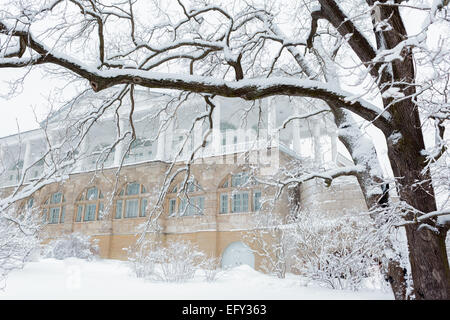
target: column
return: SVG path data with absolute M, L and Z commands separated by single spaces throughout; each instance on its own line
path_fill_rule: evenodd
M 201 122 L 196 122 L 194 128 L 193 132 L 194 146 L 194 150 L 195 150 L 199 147 L 200 147 L 203 142 L 203 131 L 202 122 L 200 121 Z M 196 158 L 202 157 L 203 153 L 203 148 L 199 148 L 201 149 L 197 150 L 195 157 Z
M 119 141 L 115 148 L 114 157 L 114 167 L 119 167 L 122 161 L 123 154 L 125 149 L 126 139 Z M 126 126 L 126 121 L 123 117 L 119 119 L 119 126 L 121 135 L 125 134 Z
M 221 132 L 220 128 L 221 118 L 222 107 L 220 102 L 219 101 L 215 101 L 215 106 L 212 117 L 213 119 L 213 149 L 215 154 L 220 154 L 221 150 Z
M 54 159 L 58 159 L 59 155 L 55 154 L 55 145 L 57 145 L 59 139 L 58 138 L 58 131 L 47 128 L 48 132 L 47 130 L 48 139 L 50 144 L 48 147 L 51 151 L 50 150 L 51 154 L 48 154 L 45 159 L 44 170 L 49 169 L 49 167 L 51 171 L 51 169 L 57 164 L 53 162 L 59 160 L 52 160 Z
M 166 130 L 162 127 L 165 122 L 167 118 L 165 113 L 161 112 L 159 116 L 159 128 L 157 143 L 156 160 L 164 161 L 165 144 L 166 134 Z
M 31 140 L 27 140 L 25 143 L 25 150 L 23 162 L 22 172 L 22 176 L 26 175 L 25 174 L 26 169 L 32 164 L 31 149 Z
M 312 122 L 312 126 L 314 146 L 314 158 L 317 165 L 319 165 L 323 162 L 320 138 L 321 133 L 320 132 L 320 122 L 317 120 L 313 121 Z
M 273 102 L 274 99 L 269 98 L 264 100 L 267 104 L 267 117 L 268 129 L 267 133 L 268 139 L 268 146 L 276 146 L 277 144 L 278 132 L 276 124 L 276 108 Z
M 235 130 L 231 129 L 227 129 L 224 133 L 226 138 L 226 142 L 225 146 L 221 146 L 225 148 L 224 152 L 227 154 L 230 153 L 235 153 L 237 150 L 237 146 L 236 144 L 237 140 L 235 139 L 236 135 L 236 134 Z
M 175 120 L 172 116 L 168 121 L 169 121 L 165 135 L 164 154 L 164 159 L 173 159 L 175 155 L 175 151 L 177 154 L 179 150 L 179 147 L 178 150 L 173 150 L 174 144 L 173 142 L 174 138 L 174 131 L 175 123 L 174 125 Z
M 301 142 L 300 137 L 301 139 L 300 132 L 300 119 L 296 119 L 294 120 L 293 121 L 292 133 L 293 135 L 293 149 L 296 154 L 300 156 L 301 152 Z M 299 112 L 298 108 L 294 107 L 294 116 L 299 116 Z
M 88 165 L 88 158 L 89 140 L 88 142 L 89 136 L 90 135 L 86 134 L 83 141 L 81 142 L 79 156 L 77 160 L 77 171 L 83 171 L 87 169 Z
M 337 131 L 335 130 L 333 130 L 330 135 L 331 143 L 331 148 L 332 162 L 336 162 L 337 158 Z

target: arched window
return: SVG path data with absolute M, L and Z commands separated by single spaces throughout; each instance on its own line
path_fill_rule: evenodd
M 125 188 L 121 190 L 116 201 L 115 210 L 115 219 L 127 218 L 146 217 L 146 212 L 148 200 L 147 199 L 149 195 L 144 185 L 135 182 L 133 183 L 128 183 Z
M 221 214 L 245 212 L 258 212 L 261 208 L 261 191 L 258 186 L 249 182 L 248 173 L 242 171 L 241 173 L 228 175 L 221 183 L 219 187 L 219 213 Z
M 204 206 L 205 200 L 204 191 L 195 179 L 188 182 L 184 190 L 182 190 L 182 185 L 178 184 L 171 188 L 167 198 L 168 204 L 168 213 L 169 217 L 182 216 L 204 215 Z
M 102 193 L 98 188 L 94 186 L 86 189 L 80 194 L 76 202 L 76 209 L 75 222 L 90 221 L 100 220 L 103 216 L 104 210 L 104 202 L 102 201 L 104 197 Z
M 64 223 L 65 213 L 65 200 L 64 196 L 62 192 L 56 192 L 51 195 L 50 198 L 45 201 L 43 207 L 43 221 L 52 224 Z

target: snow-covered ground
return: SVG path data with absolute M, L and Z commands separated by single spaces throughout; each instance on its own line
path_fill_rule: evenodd
M 388 290 L 372 289 L 367 289 L 360 291 L 333 290 L 322 287 L 316 284 L 307 284 L 305 280 L 293 275 L 288 275 L 286 279 L 281 279 L 258 272 L 245 265 L 226 271 L 221 271 L 216 281 L 207 283 L 200 274 L 190 281 L 183 283 L 171 283 L 150 281 L 136 278 L 127 262 L 114 260 L 99 260 L 90 262 L 73 258 L 64 260 L 46 259 L 26 264 L 24 269 L 12 272 L 9 276 L 4 290 L 0 290 L 0 300 L 13 299 L 134 299 L 188 300 L 263 299 L 277 300 L 304 299 L 324 300 L 329 299 L 393 299 L 392 295 Z

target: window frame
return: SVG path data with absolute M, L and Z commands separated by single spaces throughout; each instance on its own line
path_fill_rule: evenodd
M 74 223 L 81 223 L 97 221 L 101 221 L 103 219 L 100 215 L 102 206 L 104 209 L 104 196 L 101 190 L 96 186 L 91 186 L 84 189 L 78 196 L 75 202 L 74 207 L 75 212 L 74 217 Z M 90 197 L 91 190 L 95 188 L 96 190 L 96 196 L 93 198 Z M 88 208 L 92 208 L 95 204 L 94 212 L 88 210 Z
M 63 191 L 56 191 L 51 194 L 47 199 L 42 206 L 42 218 L 44 223 L 52 225 L 64 224 L 65 218 L 65 210 L 66 202 Z M 57 200 L 59 196 L 59 201 L 57 202 L 54 201 L 56 195 L 58 195 Z M 55 220 L 54 212 L 57 208 L 57 215 Z
M 205 216 L 205 206 L 206 194 L 204 190 L 195 178 L 187 182 L 187 184 L 183 191 L 181 183 L 177 183 L 168 189 L 173 191 L 167 194 L 166 201 L 167 211 L 168 217 L 172 218 L 175 217 L 181 218 L 182 217 Z M 183 209 L 183 204 L 188 207 Z M 192 209 L 195 212 L 191 212 Z M 172 203 L 174 204 L 172 207 Z
M 128 219 L 145 218 L 149 202 L 149 193 L 146 187 L 142 184 L 138 182 L 131 182 L 126 184 L 125 184 L 119 193 L 116 197 L 114 203 L 114 215 L 113 219 L 115 220 Z M 137 206 L 136 204 L 137 211 L 135 215 L 129 216 L 127 214 L 127 204 L 137 200 Z M 131 185 L 138 185 L 138 192 L 134 193 L 128 194 L 129 189 Z M 120 203 L 121 208 L 119 209 L 118 203 Z M 120 209 L 120 215 L 118 214 L 119 212 Z
M 217 201 L 218 209 L 217 211 L 219 215 L 229 214 L 252 213 L 261 211 L 262 204 L 260 199 L 259 201 L 259 208 L 256 208 L 255 197 L 255 193 L 259 193 L 259 200 L 262 196 L 261 186 L 257 184 L 249 183 L 249 172 L 241 171 L 237 173 L 228 174 L 220 183 L 217 192 L 218 197 Z M 244 210 L 243 206 L 245 201 L 244 200 L 243 194 L 247 194 L 247 210 Z M 240 209 L 236 210 L 235 202 L 237 198 L 239 194 L 239 205 Z M 226 208 L 224 208 L 223 197 L 226 196 L 227 198 Z

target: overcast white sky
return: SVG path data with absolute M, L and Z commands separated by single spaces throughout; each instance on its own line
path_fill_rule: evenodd
M 0 69 L 0 137 L 18 133 L 18 130 L 23 131 L 27 131 L 38 127 L 33 110 L 34 108 L 41 121 L 46 110 L 48 110 L 48 102 L 46 98 L 49 93 L 51 88 L 49 79 L 44 79 L 41 73 L 37 70 L 32 71 L 27 77 L 23 86 L 23 91 L 19 94 L 11 98 L 7 97 L 10 91 L 10 85 L 9 81 L 21 76 L 22 72 L 12 69 Z

